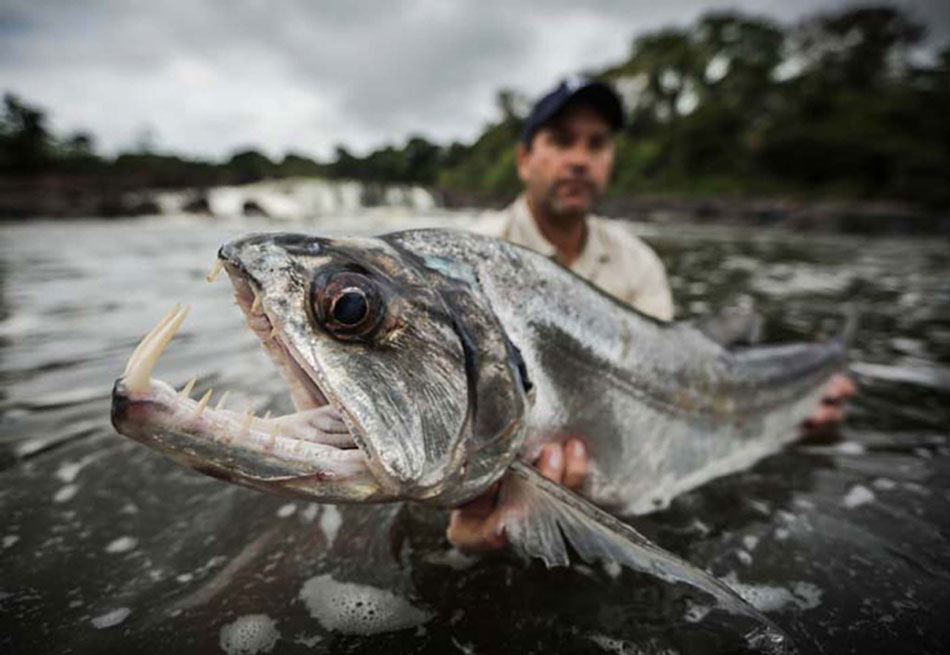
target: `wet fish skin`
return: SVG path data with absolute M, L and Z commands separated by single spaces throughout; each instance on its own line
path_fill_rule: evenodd
M 674 497 L 715 477 L 741 470 L 798 437 L 798 427 L 818 403 L 825 381 L 845 364 L 846 350 L 843 341 L 760 347 L 730 352 L 688 323 L 663 323 L 620 303 L 548 259 L 511 244 L 464 233 L 425 229 L 382 237 L 390 245 L 454 278 L 473 280 L 522 356 L 532 388 L 532 400 L 525 415 L 526 437 L 520 458 L 531 461 L 546 440 L 581 434 L 586 438 L 591 466 L 582 495 L 618 514 L 638 514 L 664 507 Z

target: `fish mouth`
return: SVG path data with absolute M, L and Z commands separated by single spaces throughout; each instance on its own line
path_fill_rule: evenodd
M 236 411 L 226 408 L 227 390 L 212 407 L 212 389 L 208 389 L 197 401 L 191 397 L 196 379 L 189 381 L 180 392 L 151 376 L 159 358 L 185 320 L 190 307 L 177 305 L 140 341 L 113 390 L 112 421 L 118 431 L 157 450 L 184 465 L 214 477 L 268 491 L 300 496 L 325 502 L 362 502 L 385 499 L 385 495 L 369 468 L 367 458 L 357 442 L 345 409 L 329 399 L 316 382 L 321 373 L 313 371 L 281 335 L 280 326 L 264 307 L 258 286 L 238 262 L 220 258 L 207 280 L 213 281 L 223 267 L 231 280 L 237 305 L 241 308 L 249 325 L 283 376 L 296 411 L 286 415 L 257 417 L 252 410 Z

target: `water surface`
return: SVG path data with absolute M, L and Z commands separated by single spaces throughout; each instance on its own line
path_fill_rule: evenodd
M 229 406 L 289 412 L 282 384 L 240 316 L 226 282 L 204 283 L 220 242 L 244 232 L 281 226 L 191 218 L 134 221 L 41 222 L 0 227 L 0 651 L 15 653 L 330 653 L 496 653 L 519 652 L 693 653 L 739 651 L 743 641 L 646 576 L 586 566 L 551 571 L 508 555 L 472 560 L 447 547 L 443 512 L 407 506 L 324 506 L 263 495 L 180 469 L 159 455 L 114 433 L 108 419 L 110 387 L 138 340 L 177 301 L 194 305 L 191 316 L 160 362 L 155 376 L 179 386 L 197 374 L 197 389 L 231 390 Z M 808 339 L 837 330 L 847 302 L 859 307 L 862 323 L 852 350 L 852 371 L 862 388 L 840 439 L 798 444 L 744 472 L 720 479 L 676 500 L 668 510 L 633 522 L 658 543 L 723 578 L 789 632 L 804 653 L 944 653 L 950 641 L 950 441 L 950 249 L 940 242 L 795 236 L 742 230 L 640 228 L 669 266 L 680 319 L 700 315 L 747 294 L 767 316 L 766 340 Z M 407 226 L 465 224 L 466 216 L 401 219 L 382 213 L 306 226 L 309 231 L 371 233 Z

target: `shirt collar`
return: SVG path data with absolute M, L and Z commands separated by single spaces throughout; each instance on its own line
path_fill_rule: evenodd
M 557 253 L 555 248 L 541 233 L 527 203 L 526 197 L 522 193 L 512 205 L 507 238 L 515 242 L 530 248 L 553 259 Z M 587 220 L 587 235 L 584 246 L 578 257 L 570 268 L 581 276 L 590 278 L 602 266 L 609 262 L 610 243 L 596 218 L 589 216 Z
M 555 257 L 556 249 L 541 233 L 527 203 L 526 197 L 522 193 L 513 204 L 511 208 L 510 220 L 507 238 L 513 242 L 518 243 L 549 257 Z

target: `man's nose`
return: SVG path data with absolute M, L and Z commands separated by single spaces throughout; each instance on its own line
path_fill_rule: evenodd
M 585 144 L 579 143 L 569 148 L 566 153 L 566 163 L 573 169 L 585 170 L 589 167 L 591 158 L 590 150 Z

